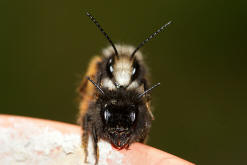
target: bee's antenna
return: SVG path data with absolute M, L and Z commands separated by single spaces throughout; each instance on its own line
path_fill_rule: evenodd
M 86 78 L 100 91 L 104 96 L 104 93 L 102 89 L 91 79 L 89 79 L 91 78 L 87 76 Z
M 171 24 L 172 21 L 170 21 L 161 27 L 156 31 L 152 34 L 146 39 L 138 45 L 138 46 L 131 55 L 131 58 L 133 58 L 135 54 L 142 46 L 153 38 L 162 31 L 170 24 Z
M 86 12 L 86 14 L 95 24 L 98 28 L 103 34 L 105 36 L 112 46 L 115 52 L 115 55 L 118 56 L 118 53 L 116 48 L 113 42 L 108 35 L 103 29 L 95 18 L 88 12 Z
M 136 97 L 140 98 L 144 96 L 145 94 L 149 92 L 156 87 L 160 85 L 160 83 L 157 83 L 157 84 L 148 89 L 141 94 L 140 94 Z

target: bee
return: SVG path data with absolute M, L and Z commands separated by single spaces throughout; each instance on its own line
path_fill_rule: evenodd
M 126 45 L 115 45 L 108 35 L 93 16 L 89 12 L 85 13 L 104 35 L 111 45 L 104 49 L 101 56 L 95 56 L 91 61 L 85 76 L 82 81 L 78 89 L 78 92 L 80 97 L 78 121 L 81 126 L 83 131 L 82 136 L 82 145 L 85 155 L 85 162 L 87 162 L 88 150 L 88 144 L 89 138 L 92 138 L 95 158 L 95 164 L 97 164 L 99 159 L 98 145 L 97 144 L 100 139 L 107 141 L 115 148 L 120 149 L 127 149 L 133 142 L 145 142 L 151 126 L 151 122 L 154 118 L 150 106 L 150 100 L 151 100 L 149 92 L 154 88 L 160 85 L 160 83 L 150 87 L 148 77 L 148 73 L 147 68 L 143 60 L 143 56 L 139 49 L 146 43 L 167 27 L 171 22 L 171 21 L 165 24 L 146 39 L 136 48 Z

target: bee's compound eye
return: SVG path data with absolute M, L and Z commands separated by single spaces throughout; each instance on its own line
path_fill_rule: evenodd
M 108 121 L 111 115 L 111 114 L 108 110 L 107 108 L 104 112 L 104 118 L 106 122 Z
M 134 75 L 136 72 L 136 68 L 134 67 L 132 71 L 132 75 Z
M 112 74 L 114 70 L 112 65 L 110 65 L 109 69 Z
M 111 77 L 112 79 L 114 70 L 113 66 L 114 62 L 113 58 L 110 58 L 107 63 L 106 68 L 107 73 L 110 79 Z
M 136 121 L 135 120 L 135 116 L 136 118 L 135 112 L 131 112 L 129 116 L 132 122 Z

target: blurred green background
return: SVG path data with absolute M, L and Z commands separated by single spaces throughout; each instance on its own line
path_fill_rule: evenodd
M 155 109 L 155 120 L 150 134 L 149 145 L 153 146 L 198 164 L 206 165 L 211 164 L 247 164 L 247 133 L 246 129 L 247 103 L 247 86 L 246 27 L 247 1 L 201 0 L 180 1 L 176 0 L 140 1 L 84 1 L 76 0 L 72 1 L 60 0 L 47 1 L 43 0 L 25 0 L 19 1 L 1 0 L 0 4 L 1 18 L 1 101 L 1 113 L 30 116 L 75 123 L 77 111 L 76 95 L 75 90 L 86 69 L 90 58 L 99 53 L 108 43 L 93 23 L 83 13 L 88 10 L 94 15 L 116 43 L 124 43 L 137 45 L 151 33 L 169 20 L 174 20 L 168 29 L 146 45 L 141 50 L 145 55 L 146 61 L 150 68 L 153 83 L 161 82 L 161 86 L 153 91 L 153 105 Z

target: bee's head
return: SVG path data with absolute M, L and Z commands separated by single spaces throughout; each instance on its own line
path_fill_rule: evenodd
M 102 85 L 109 88 L 118 88 L 117 89 L 121 88 L 125 88 L 125 89 L 132 85 L 133 86 L 132 89 L 138 87 L 135 85 L 137 79 L 143 74 L 143 69 L 140 64 L 142 61 L 140 60 L 140 56 L 132 58 L 130 55 L 131 55 L 131 51 L 135 49 L 134 48 L 130 46 L 121 46 L 117 45 L 117 49 L 121 50 L 119 55 L 117 57 L 113 54 L 108 57 L 106 57 L 106 63 L 105 68 L 107 76 L 106 76 L 105 80 L 108 80 L 108 84 L 106 83 Z M 111 81 L 111 84 L 109 84 L 109 81 Z M 111 85 L 115 85 L 113 86 L 111 87 Z M 139 52 L 138 55 L 140 54 Z
M 138 114 L 138 107 L 134 105 L 129 105 L 119 104 L 114 101 L 115 103 L 106 104 L 102 107 L 101 114 L 102 121 L 104 125 L 104 130 L 107 135 L 108 139 L 110 139 L 111 143 L 115 148 L 119 148 L 120 149 L 126 147 L 129 141 L 130 137 L 133 132 L 135 128 Z
M 139 99 L 137 96 L 138 93 L 134 90 L 128 91 L 121 89 L 114 91 L 104 90 L 103 88 L 104 94 L 99 93 L 97 101 L 97 104 L 99 108 L 99 112 L 102 125 L 103 138 L 110 142 L 114 147 L 119 149 L 126 148 L 135 134 L 136 129 L 140 121 L 139 116 L 142 111 L 146 113 L 146 108 L 144 103 L 144 99 Z M 142 105 L 144 108 L 140 109 Z

